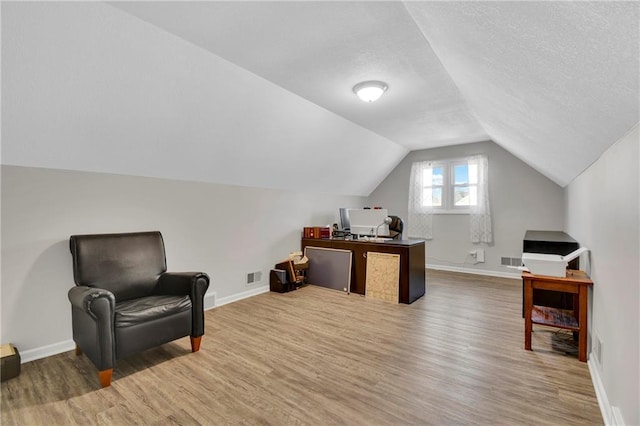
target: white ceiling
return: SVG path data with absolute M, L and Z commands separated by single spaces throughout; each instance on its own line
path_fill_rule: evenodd
M 307 190 L 368 196 L 409 151 L 491 139 L 564 187 L 639 121 L 639 2 L 464 2 L 292 1 L 280 2 L 142 1 L 138 2 L 2 2 L 2 163 L 6 164 L 95 171 L 296 190 L 302 184 L 291 176 L 302 176 Z M 357 82 L 372 79 L 384 80 L 390 88 L 379 101 L 366 105 L 351 92 Z
M 638 62 L 639 3 L 623 2 L 307 2 L 116 2 L 111 4 L 189 41 L 390 140 L 412 150 L 492 139 L 564 187 L 609 147 L 638 122 L 639 109 Z M 373 79 L 385 81 L 390 89 L 378 103 L 362 104 L 350 90 L 357 82 Z
M 363 196 L 370 194 L 407 153 L 407 149 L 383 137 L 157 27 L 102 2 L 2 2 L 2 164 L 98 172 L 239 185 Z
M 487 140 L 488 136 L 473 117 L 456 87 L 402 3 L 396 2 L 117 2 L 113 5 L 183 38 L 325 108 L 412 150 L 452 144 Z M 381 102 L 367 105 L 358 100 L 352 91 L 353 85 L 366 80 L 383 80 L 390 88 Z
M 411 2 L 406 5 L 482 126 L 493 140 L 562 186 L 567 184 L 592 163 L 611 145 L 631 129 L 639 120 L 639 58 L 640 2 L 553 2 L 472 2 L 464 3 Z

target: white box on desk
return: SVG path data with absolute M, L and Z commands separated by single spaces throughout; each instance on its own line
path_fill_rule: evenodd
M 587 248 L 582 247 L 567 255 L 563 256 L 555 254 L 527 253 L 523 253 L 522 258 L 523 263 L 532 274 L 557 277 L 566 277 L 566 269 L 569 262 L 588 250 Z

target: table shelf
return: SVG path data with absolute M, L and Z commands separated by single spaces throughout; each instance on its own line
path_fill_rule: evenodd
M 576 331 L 580 331 L 580 326 L 574 315 L 573 310 L 568 310 L 545 306 L 534 305 L 531 314 L 532 323 L 537 324 L 556 327 Z
M 525 350 L 532 350 L 531 343 L 531 335 L 534 324 L 549 326 L 566 329 L 577 332 L 579 345 L 578 352 L 578 359 L 583 362 L 587 362 L 587 349 L 588 321 L 587 314 L 588 288 L 594 284 L 584 271 L 568 270 L 565 277 L 540 276 L 526 272 L 522 273 L 525 292 Z M 573 298 L 573 310 L 537 305 L 533 304 L 533 292 L 537 289 L 541 289 L 571 294 Z

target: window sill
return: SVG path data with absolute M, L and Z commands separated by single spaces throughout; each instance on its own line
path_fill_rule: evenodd
M 436 210 L 432 211 L 433 216 L 434 215 L 467 215 L 471 214 L 471 211 L 467 210 Z

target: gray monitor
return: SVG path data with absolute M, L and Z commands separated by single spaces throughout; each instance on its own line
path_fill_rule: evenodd
M 341 208 L 339 209 L 340 213 L 341 229 L 347 231 L 351 230 L 350 229 L 349 209 L 347 208 Z
M 389 236 L 389 226 L 385 223 L 385 219 L 388 215 L 387 209 L 352 209 L 349 211 L 350 221 L 350 232 L 352 235 L 369 236 L 375 236 L 377 231 L 377 236 Z

